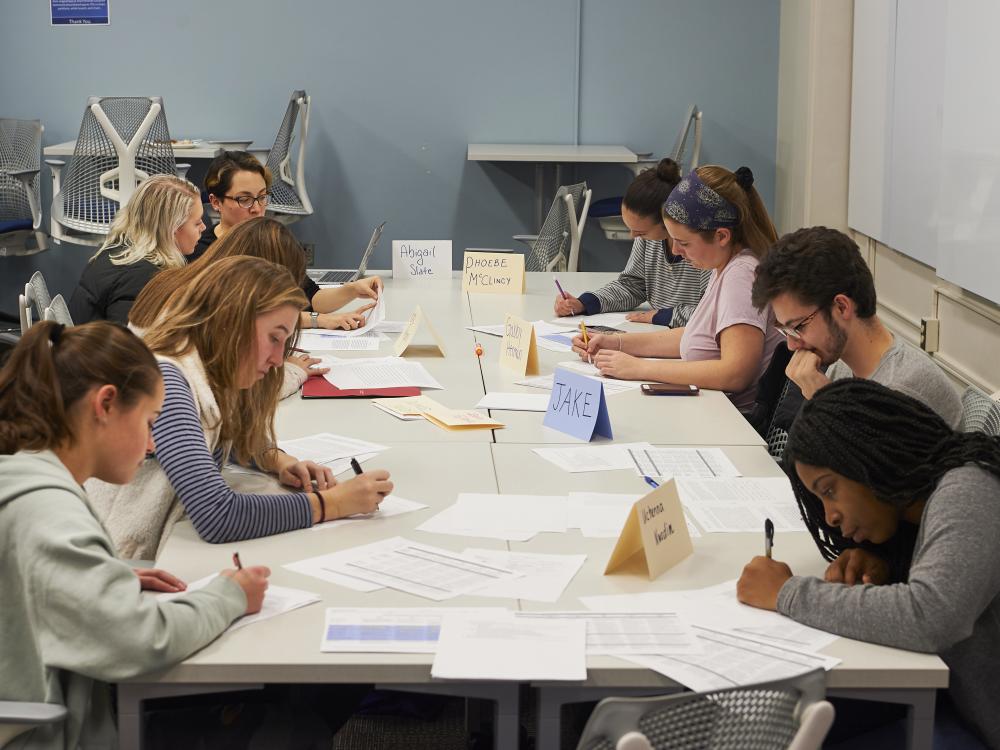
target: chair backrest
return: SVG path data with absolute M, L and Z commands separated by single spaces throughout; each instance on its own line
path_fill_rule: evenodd
M 585 182 L 577 184 L 559 187 L 537 237 L 531 244 L 531 248 L 526 257 L 525 271 L 560 271 L 566 269 L 568 261 L 568 247 L 571 237 L 571 222 L 576 221 L 578 201 L 582 200 L 587 189 Z
M 961 430 L 965 432 L 982 432 L 994 436 L 1000 436 L 1000 404 L 984 392 L 974 386 L 969 386 L 962 396 L 963 413 L 962 415 Z
M 637 698 L 608 698 L 598 704 L 587 723 L 578 745 L 578 750 L 615 750 L 627 747 L 641 747 L 640 737 L 645 739 L 648 747 L 675 750 L 777 750 L 819 748 L 833 720 L 833 708 L 825 699 L 825 673 L 820 669 L 790 679 L 705 693 L 684 693 L 663 697 Z
M 40 271 L 36 271 L 32 275 L 26 285 L 25 296 L 31 299 L 28 301 L 33 301 L 38 319 L 42 319 L 45 308 L 50 306 L 52 298 L 43 275 Z
M 702 131 L 701 133 L 702 113 L 696 105 L 691 105 L 686 112 L 682 125 L 669 156 L 681 167 L 682 175 L 699 165 Z
M 299 215 L 312 215 L 313 208 L 305 187 L 305 149 L 307 140 L 311 99 L 304 90 L 298 90 L 293 92 L 271 149 L 268 154 L 266 165 L 273 175 L 271 190 L 272 198 L 267 210 L 272 212 Z M 299 122 L 299 136 L 294 175 L 292 171 L 292 143 L 294 139 L 296 121 Z
M 53 197 L 52 220 L 70 229 L 91 234 L 107 234 L 110 224 L 120 207 L 126 204 L 139 184 L 153 174 L 176 174 L 176 165 L 162 99 L 158 97 L 89 97 L 73 156 L 62 179 L 59 194 Z
M 24 294 L 18 294 L 18 307 L 20 326 L 22 335 L 28 331 L 33 323 L 31 309 L 32 301 Z
M 51 303 L 44 311 L 44 320 L 51 320 L 64 325 L 69 326 L 73 326 L 73 321 L 66 303 L 61 294 L 58 294 L 52 298 Z
M 40 121 L 0 118 L 0 224 L 30 220 L 32 228 L 37 229 L 41 222 L 39 177 L 41 145 L 43 129 Z M 21 180 L 16 173 L 31 173 Z
M 758 383 L 758 390 L 753 408 L 747 419 L 763 438 L 770 424 L 775 409 L 784 390 L 787 379 L 785 372 L 788 363 L 791 357 L 791 353 L 784 342 L 780 342 L 774 351 L 770 363 Z

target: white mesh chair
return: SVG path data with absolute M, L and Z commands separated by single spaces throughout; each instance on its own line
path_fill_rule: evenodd
M 969 386 L 962 396 L 963 412 L 961 426 L 963 432 L 979 431 L 994 436 L 1000 436 L 1000 404 L 984 392 L 974 386 Z
M 268 213 L 277 214 L 276 219 L 288 223 L 313 213 L 313 208 L 305 186 L 305 151 L 308 133 L 311 99 L 304 90 L 296 90 L 292 94 L 280 127 L 265 162 L 273 177 Z M 296 123 L 298 123 L 298 141 L 294 172 L 292 168 L 292 154 Z
M 57 322 L 67 326 L 72 326 L 73 322 L 67 305 L 61 294 L 57 294 L 51 301 L 50 305 L 44 309 L 43 319 Z
M 39 120 L 24 120 L 0 118 L 0 257 L 11 255 L 28 255 L 47 249 L 47 236 L 40 228 L 42 217 L 39 184 L 40 158 L 43 127 Z
M 63 177 L 64 161 L 46 160 L 52 170 L 53 194 L 49 233 L 56 242 L 68 241 L 79 244 L 98 245 L 103 241 L 118 209 L 127 203 L 137 186 L 152 174 L 178 174 L 161 97 L 89 97 L 72 157 Z
M 581 233 L 589 208 L 592 193 L 585 182 L 558 188 L 549 211 L 538 235 L 515 235 L 514 239 L 527 244 L 529 249 L 526 255 L 525 271 L 577 271 Z
M 795 678 L 705 693 L 684 693 L 663 697 L 635 698 L 608 698 L 599 703 L 588 721 L 578 745 L 578 750 L 774 750 L 818 750 L 833 721 L 834 708 L 825 698 L 825 673 L 820 669 Z
M 52 301 L 47 285 L 41 272 L 36 271 L 25 285 L 23 294 L 19 295 L 18 306 L 21 330 L 22 334 L 31 326 L 34 318 L 43 319 L 45 309 L 51 305 Z
M 67 712 L 65 706 L 45 703 L 0 701 L 0 748 L 4 747 L 21 734 L 37 727 L 61 722 L 65 719 Z

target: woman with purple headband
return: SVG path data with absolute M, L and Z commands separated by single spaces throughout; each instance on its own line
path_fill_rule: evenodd
M 574 339 L 574 350 L 584 359 L 591 359 L 603 375 L 628 380 L 686 384 L 727 392 L 738 409 L 747 414 L 753 406 L 758 384 L 782 335 L 774 328 L 774 316 L 769 306 L 758 313 L 750 298 L 757 264 L 777 238 L 775 228 L 754 185 L 751 169 L 742 166 L 734 173 L 720 166 L 704 166 L 692 171 L 673 189 L 662 208 L 662 218 L 672 241 L 671 252 L 687 259 L 694 267 L 712 271 L 706 292 L 685 326 L 662 332 L 592 335 L 587 346 L 579 336 Z

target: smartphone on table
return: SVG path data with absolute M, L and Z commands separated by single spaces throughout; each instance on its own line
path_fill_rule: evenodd
M 671 384 L 655 383 L 642 383 L 641 390 L 644 395 L 659 396 L 697 396 L 700 392 L 698 386 L 694 385 Z

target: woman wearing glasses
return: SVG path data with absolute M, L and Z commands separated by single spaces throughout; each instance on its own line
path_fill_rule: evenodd
M 706 292 L 685 325 L 665 332 L 593 335 L 586 344 L 579 335 L 574 340 L 574 349 L 582 358 L 592 361 L 603 375 L 621 379 L 684 384 L 725 391 L 738 409 L 747 414 L 754 404 L 758 384 L 782 335 L 774 328 L 774 316 L 769 307 L 759 312 L 751 304 L 751 289 L 757 264 L 778 237 L 765 207 L 753 184 L 753 173 L 745 166 L 734 172 L 719 166 L 704 166 L 692 171 L 673 189 L 662 208 L 662 218 L 672 242 L 671 252 L 688 260 L 696 268 L 711 271 Z
M 269 190 L 272 180 L 271 172 L 251 154 L 243 151 L 220 151 L 210 164 L 204 182 L 211 206 L 219 214 L 219 224 L 206 228 L 198 242 L 191 260 L 199 258 L 209 246 L 236 226 L 250 219 L 264 215 L 270 198 Z M 333 313 L 358 298 L 376 299 L 381 288 L 379 277 L 369 277 L 334 288 L 322 289 L 306 275 L 301 285 L 311 305 L 302 314 L 301 325 L 305 328 L 352 329 L 364 324 L 364 314 L 374 303 L 347 313 Z

